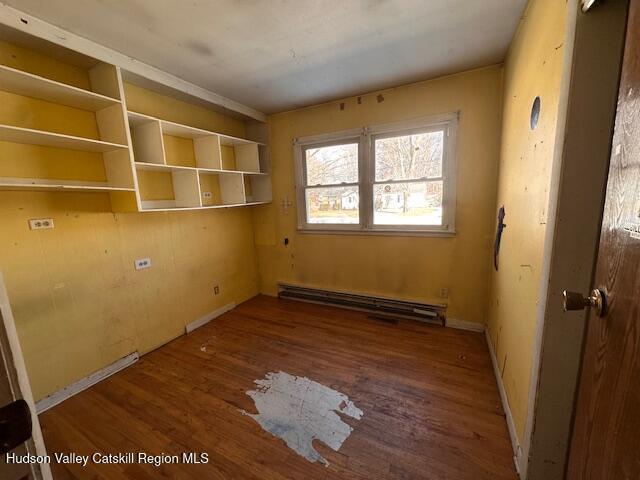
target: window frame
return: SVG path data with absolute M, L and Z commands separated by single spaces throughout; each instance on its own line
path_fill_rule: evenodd
M 419 118 L 408 121 L 384 124 L 319 135 L 296 138 L 293 142 L 294 149 L 298 230 L 303 233 L 399 235 L 450 236 L 455 235 L 456 192 L 457 182 L 457 145 L 459 112 Z M 384 138 L 436 131 L 444 131 L 442 177 L 379 182 L 375 181 L 375 140 Z M 373 194 L 375 184 L 435 182 L 441 180 L 443 185 L 442 214 L 442 225 L 374 225 L 373 220 L 374 213 Z M 358 182 L 326 185 L 307 185 L 305 153 L 308 149 L 348 143 L 358 143 Z M 310 188 L 358 186 L 359 196 L 359 223 L 346 224 L 312 223 L 307 222 L 306 190 Z

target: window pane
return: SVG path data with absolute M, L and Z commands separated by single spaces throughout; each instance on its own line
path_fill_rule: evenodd
M 444 135 L 443 131 L 416 134 L 385 138 L 375 140 L 375 173 L 376 181 L 399 180 L 404 180 L 424 178 L 436 178 L 442 176 L 442 163 Z
M 430 182 L 382 184 L 374 185 L 374 225 L 442 225 L 442 196 L 443 190 L 441 181 Z
M 307 217 L 307 222 L 314 224 L 359 224 L 359 195 L 357 186 L 351 187 L 308 188 L 305 193 L 306 197 Z
M 316 148 L 310 148 L 305 150 L 305 155 L 307 178 L 307 185 L 321 185 L 347 183 L 358 183 L 358 143 L 351 143 L 349 144 L 338 145 Z

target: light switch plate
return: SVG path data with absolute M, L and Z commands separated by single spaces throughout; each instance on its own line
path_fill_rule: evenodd
M 134 263 L 135 265 L 135 269 L 138 270 L 149 268 L 151 267 L 151 259 L 149 258 L 145 258 L 141 259 L 136 259 Z
M 45 218 L 43 219 L 29 219 L 29 226 L 31 230 L 48 229 L 54 229 L 54 223 L 53 219 L 49 218 Z

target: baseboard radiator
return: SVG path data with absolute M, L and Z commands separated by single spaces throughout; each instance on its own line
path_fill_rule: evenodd
M 444 325 L 446 310 L 446 306 L 412 302 L 360 294 L 356 294 L 304 287 L 282 283 L 278 283 L 278 294 L 279 298 L 296 300 L 342 307 L 369 312 L 378 316 L 411 319 L 438 325 Z

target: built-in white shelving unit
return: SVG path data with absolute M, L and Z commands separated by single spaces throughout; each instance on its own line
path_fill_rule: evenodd
M 69 192 L 95 192 L 108 193 L 114 196 L 126 195 L 135 200 L 136 186 L 132 166 L 130 142 L 127 135 L 128 125 L 123 101 L 124 95 L 121 73 L 117 67 L 75 53 L 67 56 L 82 63 L 90 90 L 67 84 L 7 65 L 0 65 L 0 89 L 10 104 L 31 108 L 30 98 L 49 103 L 59 115 L 61 107 L 68 108 L 68 116 L 75 118 L 73 122 L 62 121 L 55 125 L 56 131 L 34 128 L 36 115 L 26 115 L 18 108 L 8 110 L 0 127 L 1 154 L 12 158 L 0 158 L 0 191 Z M 81 136 L 74 133 L 73 128 L 85 132 L 93 130 L 98 132 L 97 138 Z M 62 53 L 45 44 L 40 54 Z M 77 124 L 80 118 L 93 123 L 90 129 Z M 80 179 L 89 169 L 93 173 L 86 181 Z M 27 43 L 27 48 L 38 45 L 38 41 L 30 39 Z M 17 144 L 25 146 L 20 149 L 9 144 Z M 39 150 L 26 150 L 37 146 Z M 76 171 L 81 163 L 84 167 Z
M 141 195 L 140 200 L 140 211 L 149 211 L 221 208 L 263 204 L 271 201 L 271 185 L 268 173 L 268 152 L 264 144 L 219 133 L 156 118 L 136 112 L 128 112 L 131 139 L 134 156 L 134 163 Z M 190 143 L 193 153 L 194 162 L 192 166 L 172 164 L 167 157 L 165 146 L 165 136 L 177 137 Z M 159 183 L 165 185 L 165 196 L 169 183 L 172 188 L 172 198 L 152 199 L 145 198 L 145 184 Z M 140 172 L 154 172 L 166 175 L 165 181 L 158 182 L 156 178 L 147 178 Z M 226 163 L 232 163 L 232 168 L 224 168 Z
M 121 72 L 118 67 L 29 36 L 22 48 L 40 47 L 38 52 L 68 60 L 75 66 L 86 69 L 90 89 L 82 88 L 14 67 L 23 65 L 0 65 L 0 91 L 92 113 L 99 136 L 92 138 L 76 135 L 61 127 L 61 131 L 43 130 L 18 114 L 15 123 L 0 124 L 0 142 L 36 146 L 54 149 L 48 157 L 44 151 L 38 151 L 38 161 L 56 163 L 68 158 L 75 162 L 102 162 L 104 166 L 104 181 L 77 179 L 80 174 L 67 165 L 57 170 L 40 166 L 31 176 L 28 167 L 21 165 L 19 155 L 7 154 L 13 158 L 0 158 L 0 191 L 106 192 L 111 194 L 113 211 L 138 211 L 142 212 L 224 208 L 264 204 L 272 200 L 268 150 L 265 144 L 166 120 L 139 113 L 127 111 Z M 189 151 L 189 159 L 171 159 L 164 147 L 169 137 Z M 39 177 L 50 170 L 55 170 L 58 177 L 66 174 L 69 178 Z M 0 152 L 17 152 L 18 145 Z M 82 132 L 92 131 L 83 127 Z

